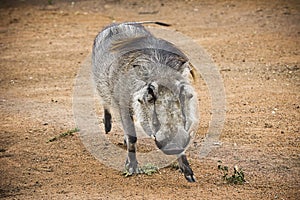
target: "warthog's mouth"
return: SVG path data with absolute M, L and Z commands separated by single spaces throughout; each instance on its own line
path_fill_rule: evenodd
M 180 154 L 185 151 L 185 148 L 177 148 L 175 145 L 174 148 L 165 146 L 165 147 L 160 148 L 160 149 L 164 154 L 169 155 L 176 155 Z M 156 143 L 158 147 L 158 142 L 156 142 Z

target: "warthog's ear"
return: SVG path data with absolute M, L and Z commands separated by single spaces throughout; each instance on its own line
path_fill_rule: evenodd
M 195 78 L 197 78 L 195 68 L 192 64 L 193 63 L 187 62 L 183 64 L 184 67 L 183 68 L 182 75 L 185 77 L 190 79 L 190 81 L 194 81 L 198 80 Z

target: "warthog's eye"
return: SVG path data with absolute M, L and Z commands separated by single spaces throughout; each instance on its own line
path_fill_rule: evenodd
M 138 101 L 140 104 L 144 104 L 144 102 L 152 104 L 156 101 L 156 97 L 150 94 L 148 94 L 144 96 L 143 101 L 142 99 L 138 99 Z
M 148 92 L 145 99 L 148 103 L 154 103 L 155 102 L 157 98 L 155 94 L 154 93 L 154 88 L 151 84 L 148 88 Z
M 138 101 L 140 104 L 144 104 L 144 102 L 152 104 L 156 101 L 156 97 L 148 94 L 144 97 L 143 101 L 142 99 L 138 99 Z
M 144 99 L 145 102 L 152 104 L 156 101 L 156 97 L 148 94 Z M 141 103 L 143 103 L 143 101 L 141 100 L 138 101 Z
M 138 99 L 138 102 L 142 104 L 143 104 L 143 101 L 140 99 Z
M 149 96 L 151 97 L 147 98 L 148 103 L 152 103 L 151 104 L 155 102 L 156 98 L 153 96 Z
M 154 104 L 157 99 L 156 91 L 158 86 L 157 85 L 156 83 L 152 83 L 146 86 L 147 87 L 142 89 L 143 94 L 142 98 L 137 99 L 137 101 L 141 104 L 148 103 L 150 104 Z

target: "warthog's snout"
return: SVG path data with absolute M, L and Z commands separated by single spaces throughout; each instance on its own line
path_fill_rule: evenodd
M 189 143 L 190 139 L 190 137 L 189 133 L 182 129 L 181 129 L 177 132 L 173 132 L 165 131 L 167 132 L 158 131 L 155 136 L 155 142 L 158 148 L 168 155 L 178 155 L 184 152 L 184 151 Z M 165 137 L 165 136 L 169 136 L 170 137 Z

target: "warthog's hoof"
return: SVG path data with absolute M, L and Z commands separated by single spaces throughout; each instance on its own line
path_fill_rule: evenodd
M 185 175 L 186 180 L 189 182 L 196 182 L 196 180 L 193 174 L 189 175 Z
M 128 160 L 126 160 L 125 168 L 127 172 L 128 175 L 131 175 L 140 173 L 140 171 L 138 167 L 138 163 L 136 162 L 128 162 Z

